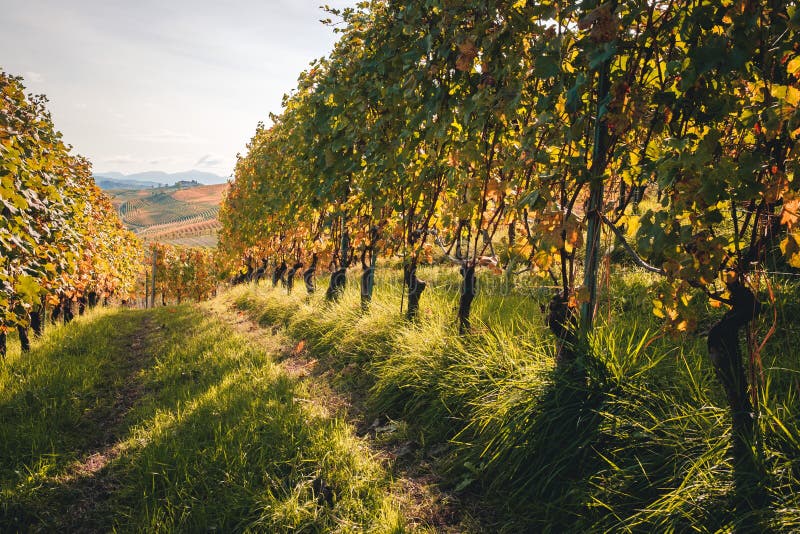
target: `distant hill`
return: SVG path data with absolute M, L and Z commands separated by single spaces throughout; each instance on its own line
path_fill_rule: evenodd
M 160 184 L 154 182 L 150 182 L 131 180 L 123 178 L 115 178 L 104 176 L 94 175 L 95 181 L 100 188 L 106 190 L 138 190 L 158 187 Z
M 225 184 L 228 178 L 203 171 L 191 170 L 186 172 L 170 173 L 159 171 L 152 171 L 127 175 L 117 172 L 100 172 L 93 174 L 98 186 L 104 189 L 128 189 L 132 190 L 145 189 L 165 184 L 171 185 L 177 182 L 190 182 L 194 181 L 206 185 Z
M 229 184 L 201 185 L 195 181 L 180 181 L 175 185 L 167 187 L 143 188 L 127 190 L 120 188 L 113 193 L 112 202 L 118 210 L 124 223 L 146 242 L 164 242 L 182 245 L 216 247 L 218 229 L 220 225 L 217 218 L 220 206 Z
M 95 177 L 99 176 L 101 174 L 103 177 L 112 179 L 121 180 L 125 179 L 125 175 L 121 173 L 117 172 L 109 172 L 105 173 L 95 173 Z

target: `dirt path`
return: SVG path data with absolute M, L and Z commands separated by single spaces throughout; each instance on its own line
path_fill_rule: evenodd
M 438 489 L 439 479 L 429 463 L 410 461 L 414 446 L 411 442 L 392 443 L 386 440 L 378 440 L 379 435 L 392 431 L 393 422 L 381 420 L 366 421 L 364 402 L 358 396 L 334 389 L 331 384 L 332 371 L 310 356 L 304 342 L 290 339 L 278 325 L 263 327 L 249 318 L 245 312 L 235 309 L 233 303 L 217 299 L 203 306 L 219 319 L 275 355 L 277 362 L 286 374 L 304 383 L 312 394 L 305 401 L 330 417 L 343 416 L 353 427 L 355 432 L 366 440 L 374 455 L 382 459 L 393 474 L 392 494 L 399 505 L 410 527 L 433 529 L 442 533 L 460 533 L 475 530 L 467 526 L 468 521 L 460 512 L 462 508 L 455 497 Z
M 93 519 L 103 514 L 105 502 L 118 487 L 118 482 L 107 467 L 130 448 L 129 442 L 122 441 L 125 431 L 122 424 L 126 416 L 145 392 L 139 376 L 140 370 L 150 365 L 154 357 L 147 352 L 148 338 L 159 328 L 150 315 L 142 315 L 135 331 L 120 341 L 120 348 L 128 349 L 112 355 L 115 361 L 99 371 L 108 385 L 105 393 L 112 398 L 110 405 L 100 406 L 86 413 L 85 417 L 95 426 L 103 428 L 103 432 L 90 442 L 85 453 L 68 467 L 65 472 L 51 480 L 71 495 L 70 503 L 56 519 L 55 531 L 94 532 L 97 524 Z M 85 525 L 76 531 L 75 525 Z M 117 384 L 121 376 L 122 385 Z

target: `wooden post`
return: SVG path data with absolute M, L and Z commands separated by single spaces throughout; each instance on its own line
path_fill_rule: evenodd
M 595 119 L 591 166 L 589 170 L 590 176 L 590 195 L 586 215 L 587 227 L 586 250 L 584 265 L 584 287 L 588 292 L 588 300 L 581 305 L 581 333 L 584 339 L 592 329 L 596 302 L 597 284 L 597 276 L 600 252 L 600 241 L 602 225 L 602 213 L 604 197 L 604 176 L 607 165 L 608 149 L 610 144 L 609 131 L 606 114 L 605 102 L 610 90 L 610 67 L 613 56 L 602 62 L 598 76 L 597 97 L 597 115 Z M 617 3 L 612 1 L 611 10 L 615 9 Z
M 151 302 L 150 307 L 155 307 L 156 289 L 156 274 L 157 254 L 157 250 L 154 245 L 152 251 L 152 268 L 151 291 Z

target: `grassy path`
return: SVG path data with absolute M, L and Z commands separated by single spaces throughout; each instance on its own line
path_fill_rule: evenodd
M 553 371 L 548 339 L 529 299 L 495 301 L 496 309 L 510 313 L 508 321 L 459 339 L 450 321 L 452 286 L 432 286 L 422 321 L 410 325 L 397 313 L 399 300 L 383 291 L 364 314 L 353 284 L 338 304 L 325 304 L 320 297 L 263 288 L 238 287 L 209 303 L 142 311 L 102 310 L 47 332 L 23 358 L 13 342 L 8 359 L 0 364 L 0 532 L 193 532 L 213 530 L 224 532 L 640 532 L 796 532 L 800 524 L 796 384 L 777 370 L 797 368 L 791 349 L 764 370 L 775 377 L 772 394 L 764 397 L 765 502 L 744 511 L 731 474 L 725 409 L 720 407 L 719 391 L 702 350 L 656 341 L 644 352 L 634 347 L 644 335 L 633 319 L 600 330 L 595 345 L 601 365 L 591 381 Z M 483 298 L 484 313 L 494 313 Z
M 230 313 L 186 306 L 144 311 L 106 310 L 80 319 L 67 327 L 51 329 L 28 356 L 13 352 L 0 371 L 0 531 L 129 531 L 402 532 L 421 525 L 407 522 L 397 505 L 386 461 L 345 421 L 343 400 L 322 387 L 323 382 L 305 380 L 307 370 L 274 363 L 286 340 L 277 332 L 257 330 L 253 325 L 228 326 Z
M 91 320 L 78 320 L 70 327 L 51 330 L 30 356 L 11 356 L 0 372 L 0 448 L 0 480 L 2 491 L 2 525 L 11 530 L 50 530 L 73 526 L 78 531 L 102 527 L 105 504 L 116 485 L 106 466 L 123 453 L 126 444 L 117 438 L 126 432 L 126 416 L 142 392 L 141 371 L 150 359 L 143 349 L 145 336 L 152 320 L 144 314 L 100 314 Z
M 73 526 L 81 530 L 103 525 L 103 517 L 110 512 L 107 507 L 109 497 L 119 489 L 119 482 L 107 467 L 129 450 L 131 444 L 123 439 L 126 433 L 125 417 L 145 393 L 142 381 L 142 373 L 153 361 L 153 357 L 146 351 L 147 337 L 156 327 L 151 316 L 140 314 L 132 324 L 136 327 L 117 337 L 110 338 L 115 345 L 111 354 L 124 357 L 112 358 L 99 369 L 101 384 L 98 398 L 103 399 L 100 410 L 90 409 L 83 414 L 100 433 L 89 436 L 91 445 L 86 451 L 80 451 L 80 456 L 68 466 L 64 473 L 53 476 L 49 481 L 54 490 L 53 494 L 64 503 L 62 513 L 54 517 L 54 523 L 58 530 L 66 530 Z
M 365 439 L 371 454 L 379 458 L 392 473 L 393 483 L 389 489 L 392 499 L 399 507 L 407 527 L 412 530 L 429 530 L 446 533 L 482 532 L 481 527 L 456 498 L 440 489 L 440 480 L 429 464 L 412 457 L 418 445 L 403 432 L 403 424 L 383 418 L 369 419 L 363 390 L 357 387 L 342 387 L 339 373 L 326 362 L 321 362 L 310 353 L 304 340 L 298 341 L 287 336 L 284 328 L 279 324 L 262 323 L 257 312 L 243 307 L 236 291 L 207 303 L 204 307 L 220 320 L 259 346 L 268 347 L 282 371 L 302 385 L 309 393 L 309 397 L 302 400 L 331 417 L 346 420 L 353 432 Z

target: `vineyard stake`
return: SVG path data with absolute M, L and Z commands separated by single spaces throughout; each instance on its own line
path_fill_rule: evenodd
M 150 307 L 153 308 L 155 307 L 156 290 L 156 276 L 157 254 L 157 250 L 155 246 L 153 246 L 152 269 L 151 294 L 151 303 Z

